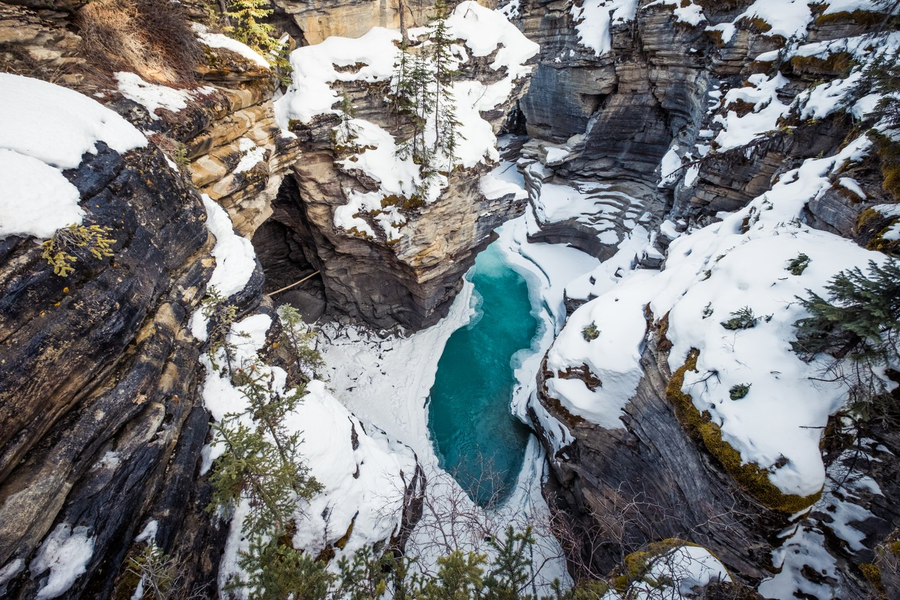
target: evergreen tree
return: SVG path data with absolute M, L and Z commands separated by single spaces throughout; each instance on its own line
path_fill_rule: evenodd
M 233 25 L 228 28 L 231 36 L 267 56 L 272 52 L 278 50 L 280 46 L 278 39 L 273 36 L 274 26 L 260 21 L 271 15 L 273 11 L 270 7 L 268 0 L 232 0 L 231 5 L 231 10 L 225 14 L 231 19 Z
M 855 361 L 878 365 L 891 365 L 897 362 L 900 331 L 900 264 L 893 260 L 882 267 L 873 261 L 869 263 L 868 277 L 858 268 L 838 273 L 826 287 L 829 293 L 829 301 L 810 291 L 808 298 L 798 298 L 812 316 L 796 321 L 797 339 L 792 345 L 795 352 L 808 359 L 819 353 L 827 353 L 839 359 L 847 357 Z
M 487 592 L 484 597 L 488 600 L 524 600 L 532 597 L 523 591 L 531 576 L 531 557 L 527 552 L 535 542 L 530 527 L 518 534 L 510 525 L 501 544 L 496 540 L 491 540 L 490 544 L 497 553 L 485 581 L 485 585 Z
M 456 116 L 456 104 L 453 92 L 453 81 L 460 73 L 454 69 L 454 61 L 451 51 L 453 41 L 450 37 L 446 21 L 448 10 L 445 0 L 437 0 L 435 7 L 435 14 L 432 18 L 432 31 L 430 37 L 435 89 L 434 100 L 435 142 L 433 149 L 435 155 L 442 154 L 448 159 L 448 171 L 451 170 L 457 158 L 456 151 L 458 144 L 460 123 Z

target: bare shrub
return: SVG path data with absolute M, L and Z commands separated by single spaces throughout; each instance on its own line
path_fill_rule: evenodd
M 87 4 L 79 11 L 76 22 L 83 40 L 84 50 L 95 68 L 107 75 L 117 71 L 131 71 L 151 83 L 190 85 L 194 79 L 194 69 L 198 62 L 200 54 L 198 42 L 180 5 L 158 0 L 96 0 Z

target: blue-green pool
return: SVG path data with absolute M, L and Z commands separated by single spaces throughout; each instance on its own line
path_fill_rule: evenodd
M 442 467 L 453 475 L 465 490 L 481 505 L 504 498 L 512 491 L 521 468 L 529 433 L 528 428 L 510 414 L 510 404 L 515 384 L 513 358 L 518 351 L 530 348 L 538 331 L 538 321 L 533 314 L 526 281 L 502 260 L 495 243 L 478 255 L 471 279 L 474 284 L 478 313 L 469 325 L 453 332 L 439 361 L 435 382 L 430 393 L 429 428 Z

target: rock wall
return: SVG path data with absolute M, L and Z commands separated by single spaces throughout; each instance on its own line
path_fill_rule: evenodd
M 770 34 L 756 22 L 735 20 L 754 2 L 638 2 L 635 18 L 612 23 L 609 50 L 598 55 L 578 38 L 580 2 L 524 0 L 518 4 L 520 29 L 542 44 L 541 58 L 527 95 L 519 102 L 534 140 L 525 146 L 520 164 L 527 181 L 536 224 L 528 239 L 571 244 L 605 261 L 638 226 L 653 228 L 656 248 L 633 262 L 642 267 L 659 268 L 671 237 L 719 220 L 718 211 L 736 211 L 772 188 L 786 172 L 815 157 L 833 156 L 857 135 L 849 116 L 840 110 L 814 120 L 802 115 L 808 90 L 848 75 L 851 68 L 822 54 L 819 61 L 794 60 L 782 50 L 786 38 Z M 668 536 L 690 539 L 711 549 L 741 582 L 757 587 L 766 597 L 861 598 L 878 593 L 867 563 L 887 554 L 876 549 L 895 528 L 896 516 L 883 505 L 896 495 L 890 476 L 881 471 L 883 454 L 866 468 L 848 465 L 848 452 L 858 458 L 872 450 L 849 450 L 846 445 L 858 435 L 893 453 L 891 435 L 843 431 L 836 422 L 823 438 L 824 455 L 830 481 L 873 479 L 883 494 L 872 494 L 851 485 L 835 496 L 830 482 L 807 518 L 794 523 L 790 542 L 777 536 L 790 523 L 788 514 L 766 508 L 726 473 L 721 462 L 685 431 L 665 393 L 672 376 L 667 364 L 668 343 L 650 314 L 640 362 L 643 377 L 621 416 L 622 429 L 608 429 L 571 413 L 547 390 L 548 370 L 539 374 L 537 400 L 531 411 L 532 421 L 547 449 L 552 475 L 544 495 L 567 515 L 581 542 L 571 549 L 570 565 L 577 574 L 605 575 L 629 553 Z M 857 241 L 861 246 L 894 252 L 876 236 L 894 221 L 871 207 L 895 201 L 882 187 L 881 161 L 874 156 L 844 166 L 844 172 L 864 190 L 865 199 L 837 183 L 813 197 L 804 209 L 805 224 Z M 794 107 L 750 141 L 723 149 L 714 142 L 730 118 L 760 109 L 719 101 L 756 74 L 780 72 L 786 78 L 774 100 Z M 889 19 L 846 13 L 822 17 L 825 6 L 814 7 L 802 39 L 811 43 L 857 35 Z M 551 218 L 544 196 L 552 185 L 571 187 L 567 198 L 588 207 L 577 215 Z M 847 521 L 827 516 L 857 514 L 858 547 L 846 541 Z M 584 371 L 568 374 L 595 386 L 604 384 L 585 364 Z M 815 554 L 832 557 L 833 566 L 816 572 L 811 566 Z M 694 26 L 675 13 L 697 9 L 705 18 Z M 636 216 L 635 207 L 646 209 L 652 217 L 640 223 Z M 736 21 L 733 37 L 723 40 L 720 32 Z M 663 165 L 675 155 L 670 178 Z M 667 227 L 655 228 L 665 218 L 672 220 Z

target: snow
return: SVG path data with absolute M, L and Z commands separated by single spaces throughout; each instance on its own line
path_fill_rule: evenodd
M 624 427 L 619 419 L 623 407 L 632 397 L 643 374 L 639 361 L 646 329 L 642 302 L 646 296 L 646 290 L 642 283 L 655 272 L 637 272 L 610 292 L 576 310 L 569 319 L 547 356 L 547 367 L 555 375 L 548 380 L 548 394 L 561 401 L 568 411 L 608 429 Z M 561 373 L 572 367 L 577 368 L 587 364 L 592 373 L 600 379 L 601 383 L 593 392 L 580 377 L 566 378 Z M 600 332 L 598 339 L 587 341 L 582 331 L 593 323 Z
M 297 120 L 308 124 L 317 114 L 339 114 L 332 106 L 340 101 L 340 95 L 328 84 L 343 81 L 364 81 L 373 82 L 389 80 L 393 76 L 394 61 L 398 50 L 394 43 L 400 40 L 399 31 L 375 27 L 358 39 L 330 37 L 317 44 L 296 49 L 290 54 L 290 61 L 293 68 L 293 82 L 287 93 L 276 102 L 276 114 L 283 129 L 288 129 L 288 120 Z M 359 66 L 358 70 L 339 70 L 334 67 L 348 67 Z
M 823 14 L 833 14 L 843 12 L 853 12 L 858 10 L 862 11 L 879 12 L 884 12 L 884 4 L 879 5 L 880 0 L 826 0 L 826 7 Z M 897 6 L 893 6 L 893 13 L 896 14 L 900 8 Z
M 582 0 L 580 4 L 577 2 L 572 5 L 571 12 L 576 31 L 581 45 L 594 51 L 596 56 L 601 56 L 609 52 L 612 46 L 611 26 L 631 21 L 635 16 L 639 0 Z
M 79 526 L 73 530 L 69 524 L 61 522 L 45 540 L 30 564 L 30 570 L 33 576 L 40 576 L 50 570 L 45 582 L 41 583 L 36 598 L 41 599 L 55 598 L 64 594 L 85 571 L 93 553 L 94 543 L 87 527 Z
M 661 162 L 660 169 L 661 180 L 659 185 L 662 186 L 677 179 L 675 176 L 680 170 L 682 166 L 681 158 L 678 153 L 680 148 L 677 144 L 673 144 L 664 156 Z
M 725 107 L 738 100 L 754 105 L 754 111 L 741 117 L 734 111 L 728 111 L 725 116 L 716 115 L 714 122 L 722 124 L 723 128 L 716 137 L 715 141 L 720 151 L 746 145 L 762 134 L 777 128 L 778 119 L 788 113 L 790 107 L 778 100 L 777 91 L 789 83 L 787 79 L 780 73 L 769 79 L 765 74 L 753 74 L 747 79 L 752 87 L 735 88 L 726 93 L 724 103 Z
M 528 197 L 525 185 L 524 178 L 518 170 L 515 163 L 510 161 L 503 161 L 489 173 L 480 179 L 479 186 L 481 193 L 489 200 L 499 199 L 508 194 L 513 194 L 515 199 L 523 199 Z
M 267 60 L 254 50 L 245 44 L 239 41 L 222 34 L 214 33 L 210 33 L 204 25 L 197 23 L 193 23 L 192 26 L 199 40 L 206 45 L 212 48 L 222 48 L 231 51 L 240 55 L 258 66 L 268 69 L 271 67 Z
M 305 511 L 306 516 L 294 537 L 294 545 L 316 553 L 324 549 L 325 543 L 333 543 L 343 536 L 352 523 L 353 533 L 347 545 L 337 554 L 350 556 L 363 545 L 388 538 L 397 533 L 405 489 L 400 474 L 405 473 L 408 482 L 415 470 L 415 458 L 411 450 L 370 426 L 365 426 L 325 390 L 325 383 L 313 380 L 307 387 L 307 395 L 298 410 L 285 421 L 290 430 L 303 430 L 302 452 L 309 465 L 312 474 L 326 489 L 314 497 Z M 355 431 L 359 446 L 353 450 L 351 436 Z
M 85 213 L 79 205 L 80 195 L 77 189 L 55 168 L 38 159 L 7 149 L 0 149 L 0 234 L 0 238 L 10 235 L 35 236 L 39 238 L 50 238 L 57 229 L 73 223 L 81 224 Z
M 125 97 L 145 107 L 153 120 L 161 118 L 156 114 L 156 110 L 161 108 L 173 112 L 177 112 L 187 107 L 189 101 L 197 96 L 215 92 L 215 88 L 207 87 L 190 90 L 178 90 L 166 86 L 149 83 L 136 74 L 128 72 L 116 72 L 115 76 L 118 82 L 118 90 Z
M 137 543 L 143 542 L 154 543 L 155 541 L 158 529 L 158 522 L 154 519 L 150 519 L 140 533 L 136 536 L 134 541 Z
M 455 161 L 443 155 L 433 159 L 439 170 L 450 171 L 455 164 L 469 169 L 481 163 L 492 164 L 500 160 L 493 128 L 480 113 L 494 110 L 509 98 L 516 80 L 530 73 L 533 67 L 524 64 L 538 53 L 539 46 L 528 40 L 500 12 L 487 9 L 474 2 L 462 2 L 446 20 L 449 36 L 461 41 L 464 46 L 456 46 L 456 67 L 474 57 L 488 56 L 496 52 L 490 68 L 505 73 L 498 81 L 489 85 L 476 81 L 457 79 L 449 92 L 456 101 L 456 116 L 460 124 Z M 377 190 L 343 189 L 347 203 L 335 209 L 334 226 L 369 237 L 377 237 L 379 233 L 364 216 L 370 215 L 388 242 L 401 238 L 406 219 L 396 202 L 418 195 L 427 203 L 435 202 L 447 183 L 447 177 L 439 174 L 424 185 L 419 167 L 411 158 L 398 158 L 398 142 L 389 131 L 375 123 L 345 115 L 343 123 L 334 129 L 339 145 L 359 150 L 337 163 L 345 172 L 360 171 L 380 184 Z M 394 64 L 398 54 L 399 32 L 375 27 L 359 39 L 331 37 L 316 45 L 297 49 L 290 55 L 294 69 L 293 84 L 286 94 L 276 102 L 276 116 L 281 127 L 287 129 L 291 120 L 308 123 L 318 115 L 344 113 L 334 107 L 340 100 L 340 84 L 347 81 L 388 82 L 394 75 Z M 427 148 L 433 146 L 436 138 L 434 114 L 426 118 L 424 141 Z M 428 27 L 409 31 L 412 36 L 428 35 Z
M 676 7 L 673 12 L 677 20 L 695 27 L 699 25 L 706 20 L 702 7 L 689 1 L 686 5 L 680 0 L 657 0 L 646 5 L 644 9 L 654 6 L 668 5 Z
M 146 138 L 122 117 L 88 97 L 71 90 L 35 79 L 0 73 L 0 199 L 0 238 L 10 235 L 30 235 L 48 239 L 57 229 L 73 223 L 81 224 L 85 212 L 79 206 L 80 196 L 76 188 L 63 176 L 62 171 L 79 166 L 83 153 L 96 153 L 95 143 L 101 141 L 120 153 L 146 145 Z
M 90 98 L 79 93 L 47 82 L 11 74 L 0 73 L 0 147 L 41 161 L 60 170 L 79 167 L 83 153 L 96 153 L 95 144 L 100 140 L 116 151 L 122 153 L 135 148 L 146 146 L 147 140 L 136 128 L 119 115 Z
M 233 174 L 238 174 L 250 170 L 260 162 L 264 160 L 266 151 L 264 147 L 256 145 L 254 141 L 245 137 L 239 138 L 239 149 L 242 154 L 240 161 L 233 171 Z
M 800 115 L 802 119 L 821 119 L 840 109 L 848 97 L 857 87 L 862 77 L 862 71 L 858 70 L 845 79 L 837 79 L 810 89 L 799 95 L 795 102 L 803 107 Z
M 841 186 L 855 194 L 856 196 L 862 200 L 866 200 L 867 196 L 858 183 L 855 179 L 848 177 L 842 177 L 838 179 L 838 182 Z
M 211 254 L 216 258 L 216 267 L 207 285 L 209 288 L 214 288 L 225 298 L 229 297 L 243 289 L 256 268 L 256 255 L 250 240 L 236 234 L 233 229 L 231 220 L 226 211 L 205 194 L 201 196 L 207 212 L 207 228 L 216 238 L 216 243 Z
M 824 469 L 818 445 L 822 427 L 845 400 L 847 391 L 838 384 L 819 381 L 826 358 L 803 363 L 791 350 L 789 342 L 794 339 L 793 323 L 807 314 L 795 297 L 805 297 L 808 290 L 824 295 L 826 282 L 839 271 L 885 258 L 835 235 L 803 226 L 798 219 L 806 203 L 831 188 L 836 172 L 849 161 L 859 161 L 871 145 L 864 135 L 848 145 L 837 156 L 806 160 L 800 168 L 784 174 L 771 190 L 724 220 L 680 237 L 670 244 L 664 272 L 634 271 L 616 282 L 615 273 L 626 270 L 637 245 L 618 257 L 619 265 L 601 265 L 607 276 L 590 275 L 602 288 L 593 291 L 600 296 L 576 310 L 548 354 L 548 366 L 554 373 L 549 389 L 572 412 L 610 428 L 619 426 L 618 418 L 641 375 L 638 359 L 646 326 L 642 309 L 648 302 L 656 319 L 669 314 L 668 338 L 674 345 L 669 356 L 669 368 L 678 370 L 691 348 L 699 348 L 698 371 L 686 373 L 683 391 L 691 395 L 698 410 L 708 411 L 713 422 L 720 426 L 725 440 L 740 452 L 743 459 L 770 470 L 772 483 L 785 493 L 808 495 L 818 492 L 824 484 Z M 754 328 L 735 332 L 726 330 L 719 324 L 747 305 L 760 320 Z M 592 391 L 579 379 L 564 380 L 560 373 L 586 364 L 603 384 Z M 793 276 L 784 267 L 802 252 L 812 259 L 802 276 Z M 731 387 L 749 383 L 750 393 L 739 401 L 730 400 Z M 583 338 L 582 330 L 593 321 L 601 334 L 590 343 Z
M 771 26 L 770 30 L 763 34 L 769 36 L 779 35 L 787 39 L 805 37 L 807 28 L 812 20 L 812 13 L 807 0 L 758 0 L 737 18 L 735 22 L 745 19 L 760 18 Z
M 9 562 L 2 568 L 0 568 L 0 586 L 4 585 L 23 570 L 25 564 L 23 559 L 17 558 Z
M 693 588 L 705 586 L 712 581 L 721 581 L 730 582 L 731 578 L 726 567 L 706 549 L 698 546 L 682 545 L 653 558 L 646 575 L 639 581 L 630 586 L 627 595 L 628 600 L 651 600 L 662 598 L 677 600 L 694 597 Z M 603 596 L 603 600 L 621 600 L 625 597 L 616 590 L 612 590 Z

